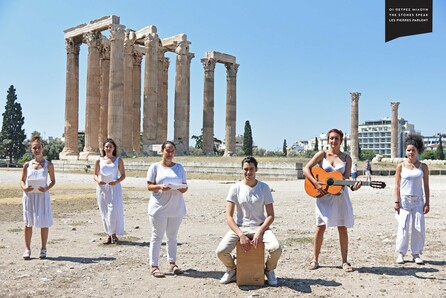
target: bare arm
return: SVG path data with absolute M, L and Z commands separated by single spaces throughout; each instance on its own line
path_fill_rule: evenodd
M 424 172 L 423 178 L 423 182 L 425 199 L 425 203 L 423 211 L 424 211 L 424 214 L 427 214 L 430 210 L 430 197 L 429 178 L 429 170 L 427 165 L 423 163 L 422 165 L 423 169 L 423 174 Z
M 118 169 L 120 174 L 119 178 L 115 181 L 110 182 L 109 185 L 115 185 L 123 181 L 125 178 L 126 177 L 124 163 L 122 159 L 120 158 L 118 161 Z
M 27 170 L 29 166 L 29 163 L 25 163 L 23 166 L 22 171 L 22 175 L 20 184 L 22 189 L 26 192 L 28 192 L 33 190 L 33 187 L 29 186 L 26 186 L 27 174 Z
M 395 212 L 396 210 L 399 215 L 400 207 L 400 189 L 401 177 L 402 165 L 401 163 L 397 165 L 395 176 L 395 185 L 394 202 L 394 206 Z
M 42 189 L 39 188 L 40 191 L 45 192 L 52 188 L 56 183 L 55 175 L 54 166 L 51 162 L 48 162 L 48 175 L 49 173 L 50 182 L 48 186 L 44 188 L 42 186 Z
M 228 201 L 226 207 L 226 221 L 230 229 L 239 236 L 240 242 L 242 248 L 245 252 L 249 251 L 250 247 L 251 241 L 242 231 L 238 226 L 235 221 L 233 217 L 235 209 L 235 204 L 232 202 Z
M 259 228 L 255 234 L 252 242 L 255 248 L 262 240 L 263 242 L 263 234 L 270 226 L 274 221 L 275 217 L 274 209 L 273 204 L 268 204 L 266 205 L 265 206 L 265 210 L 267 215 L 265 220 L 261 226 Z

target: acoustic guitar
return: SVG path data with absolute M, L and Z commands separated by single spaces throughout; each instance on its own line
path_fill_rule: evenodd
M 325 190 L 329 193 L 335 195 L 339 194 L 343 187 L 344 186 L 349 186 L 353 185 L 358 181 L 344 180 L 342 173 L 336 171 L 332 172 L 328 172 L 323 169 L 319 167 L 313 167 L 311 170 L 314 178 L 321 184 L 326 185 Z M 320 197 L 320 193 L 308 178 L 305 178 L 304 188 L 307 194 L 313 197 Z M 362 181 L 362 186 L 370 186 L 374 188 L 382 189 L 386 187 L 386 183 L 379 181 L 372 181 L 368 182 L 366 181 Z

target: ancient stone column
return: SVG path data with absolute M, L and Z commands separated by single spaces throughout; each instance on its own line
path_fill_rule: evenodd
M 237 71 L 240 64 L 225 64 L 227 71 L 227 83 L 226 106 L 226 118 L 225 141 L 225 156 L 231 156 L 236 153 L 236 139 L 235 141 L 236 133 L 236 81 Z
M 157 121 L 156 130 L 156 138 L 155 143 L 160 144 L 164 142 L 163 135 L 163 123 L 165 112 L 163 108 L 164 104 L 163 102 L 164 98 L 163 87 L 164 89 L 164 66 L 165 68 L 164 62 L 166 49 L 160 47 L 158 54 L 159 55 L 158 59 L 158 85 L 157 87 L 158 93 L 156 106 L 158 111 L 156 121 Z
M 99 125 L 98 118 L 99 120 L 100 96 L 100 66 L 101 34 L 102 33 L 95 31 L 84 33 L 84 39 L 88 46 L 87 72 L 86 93 L 85 130 L 85 145 L 83 150 L 78 157 L 81 159 L 87 159 L 89 155 L 99 155 L 98 139 L 99 129 Z
M 65 142 L 63 150 L 59 155 L 60 159 L 78 159 L 78 134 L 79 102 L 79 53 L 82 40 L 80 37 L 73 37 L 65 40 L 66 44 L 67 57 L 66 76 L 65 120 L 64 134 Z
M 133 135 L 132 137 L 133 129 L 133 89 L 133 75 L 134 53 L 134 46 L 136 39 L 136 35 L 134 31 L 127 29 L 125 34 L 124 47 L 124 88 L 123 111 L 123 130 L 121 150 L 125 152 L 126 155 L 133 155 Z
M 124 71 L 124 48 L 125 26 L 117 24 L 112 24 L 109 29 L 110 33 L 110 81 L 108 115 L 108 136 L 114 140 L 118 147 L 120 147 L 122 143 L 123 129 L 123 112 L 124 90 L 124 79 L 123 75 Z
M 203 130 L 202 134 L 203 138 L 203 147 L 202 147 L 204 155 L 214 155 L 214 146 L 213 142 L 214 134 L 214 83 L 215 69 L 216 61 L 213 59 L 209 59 L 205 58 L 201 59 L 204 69 L 204 83 L 203 106 Z
M 359 149 L 358 126 L 358 110 L 359 98 L 362 94 L 359 92 L 352 92 L 351 95 L 351 121 L 350 144 L 350 154 L 353 161 L 355 162 L 359 160 Z
M 162 61 L 162 77 L 161 82 L 162 80 L 161 99 L 161 140 L 163 143 L 166 139 L 167 141 L 168 129 L 168 74 L 169 66 L 170 62 L 168 57 L 164 57 Z
M 187 108 L 186 106 L 188 112 L 186 121 L 187 125 L 186 136 L 185 135 L 186 140 L 188 140 L 187 144 L 187 148 L 189 148 L 190 132 L 190 128 L 189 130 L 190 124 L 190 109 L 191 111 L 190 104 L 190 73 L 191 61 L 195 56 L 194 54 L 189 52 L 188 54 L 187 65 L 187 73 L 188 71 L 186 78 L 186 86 L 187 92 L 186 90 L 187 98 Z
M 143 119 L 143 151 L 149 154 L 152 150 L 152 145 L 156 143 L 157 120 L 158 114 L 157 106 L 158 98 L 158 52 L 161 45 L 160 40 L 157 34 L 157 28 L 154 26 L 150 26 L 150 32 L 145 39 L 144 44 L 146 48 L 144 76 L 144 96 Z
M 188 119 L 190 111 L 188 102 L 189 98 L 188 93 L 188 85 L 190 73 L 188 58 L 189 60 L 189 47 L 190 41 L 184 40 L 179 42 L 175 50 L 176 56 L 176 66 L 175 89 L 174 125 L 174 141 L 177 145 L 177 149 L 176 151 L 177 155 L 188 154 L 189 150 L 189 141 L 188 137 L 189 133 L 189 126 Z
M 110 60 L 110 47 L 109 40 L 104 36 L 102 36 L 101 61 L 100 62 L 101 71 L 100 86 L 100 98 L 99 127 L 98 144 L 100 150 L 102 151 L 103 143 L 106 139 L 108 135 L 107 129 L 108 123 L 108 108 L 109 86 Z
M 398 121 L 398 112 L 399 102 L 391 102 L 391 112 L 392 110 L 391 119 L 391 158 L 395 158 L 399 157 L 398 146 L 398 137 L 399 131 L 398 126 L 399 128 Z
M 141 146 L 140 134 L 141 130 L 141 71 L 142 53 L 135 51 L 133 56 L 134 60 L 133 69 L 133 107 L 132 138 L 133 138 L 132 143 L 133 150 L 135 154 L 139 154 L 141 151 L 140 145 Z

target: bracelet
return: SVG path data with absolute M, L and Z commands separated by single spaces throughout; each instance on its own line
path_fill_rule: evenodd
M 352 185 L 351 184 L 350 188 L 353 192 L 355 190 L 353 188 L 355 187 Z
M 395 201 L 395 204 L 400 204 L 400 202 L 399 201 Z

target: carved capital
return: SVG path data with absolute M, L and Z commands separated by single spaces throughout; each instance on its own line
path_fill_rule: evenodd
M 361 97 L 361 93 L 359 92 L 354 92 L 350 93 L 351 95 L 351 100 L 353 104 L 353 102 L 357 103 L 359 100 L 360 95 Z
M 229 64 L 225 64 L 225 66 L 227 70 L 227 77 L 235 77 L 237 74 L 238 69 L 239 65 L 240 64 L 231 63 L 227 63 Z
M 156 47 L 160 47 L 162 46 L 161 41 L 156 33 L 151 33 L 147 35 L 144 41 L 144 46 L 150 48 Z
M 67 54 L 73 54 L 78 55 L 80 51 L 80 47 L 82 43 L 82 41 L 80 38 L 76 37 L 70 37 L 72 38 L 67 38 L 65 41 L 65 43 Z
M 83 34 L 83 38 L 84 42 L 88 45 L 89 48 L 94 48 L 98 50 L 99 50 L 101 46 L 102 36 L 100 32 L 98 31 L 91 31 Z
M 397 111 L 400 103 L 398 102 L 391 102 L 391 108 L 392 112 Z
M 142 61 L 143 57 L 143 56 L 140 52 L 136 51 L 134 51 L 133 54 L 134 61 L 133 62 L 134 66 L 141 66 Z
M 109 27 L 110 37 L 110 42 L 118 41 L 122 41 L 123 42 L 125 38 L 125 27 L 124 25 L 120 25 L 114 24 Z
M 182 42 L 178 42 L 176 47 L 175 49 L 175 53 L 178 55 L 188 55 L 189 51 L 189 47 L 190 43 L 189 41 L 180 41 Z
M 205 72 L 213 72 L 215 71 L 216 61 L 217 60 L 206 58 L 202 58 L 201 61 L 203 65 Z

